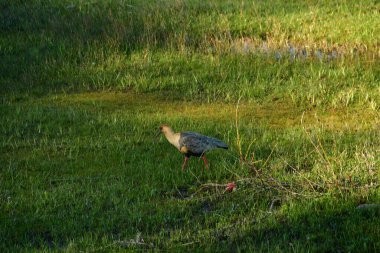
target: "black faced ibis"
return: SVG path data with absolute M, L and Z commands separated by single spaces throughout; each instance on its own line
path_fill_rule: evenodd
M 208 163 L 205 156 L 206 152 L 216 148 L 228 149 L 228 145 L 218 139 L 202 135 L 198 133 L 194 132 L 183 132 L 175 133 L 172 128 L 167 125 L 160 125 L 159 131 L 163 133 L 168 141 L 178 149 L 181 153 L 185 155 L 185 159 L 182 165 L 182 171 L 184 171 L 187 164 L 188 159 L 192 156 L 198 157 L 202 157 L 206 169 L 208 169 Z

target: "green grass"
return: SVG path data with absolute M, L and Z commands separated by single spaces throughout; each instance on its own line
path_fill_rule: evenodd
M 380 32 L 379 5 L 376 1 L 296 1 L 291 3 L 258 1 L 156 1 L 59 1 L 19 1 L 0 2 L 0 251 L 154 251 L 202 251 L 305 252 L 379 252 L 380 208 L 356 209 L 358 205 L 366 203 L 380 204 L 379 180 L 380 150 L 379 114 L 380 92 L 379 36 Z M 192 158 L 185 174 L 180 169 L 183 158 L 163 137 L 154 137 L 158 126 L 165 123 L 177 130 L 191 130 L 222 139 L 230 146 L 229 150 L 216 150 L 208 154 L 210 171 L 202 171 L 204 161 Z M 225 184 L 236 181 L 237 189 L 231 193 L 225 192 Z M 237 101 L 240 100 L 236 119 Z
M 301 106 L 318 105 L 337 107 L 358 104 L 378 109 L 379 58 L 378 35 L 380 31 L 380 23 L 376 17 L 379 7 L 375 1 L 360 2 L 349 1 L 344 4 L 339 1 L 313 2 L 307 3 L 301 1 L 290 4 L 280 1 L 276 3 L 233 1 L 210 1 L 206 4 L 198 1 L 167 1 L 152 3 L 141 1 L 95 1 L 91 2 L 75 1 L 35 1 L 15 1 L 2 3 L 2 15 L 0 48 L 2 75 L 0 81 L 1 91 L 19 97 L 20 93 L 42 95 L 48 92 L 72 92 L 97 89 L 135 90 L 139 92 L 174 91 L 180 98 L 234 101 L 242 95 L 252 99 L 266 100 L 278 97 L 288 99 Z M 308 56 L 292 62 L 288 52 L 291 45 L 299 55 L 304 49 Z M 279 61 L 274 60 L 277 52 L 283 56 Z M 335 49 L 337 56 L 332 60 L 328 60 Z M 322 53 L 321 57 L 316 57 L 318 50 Z

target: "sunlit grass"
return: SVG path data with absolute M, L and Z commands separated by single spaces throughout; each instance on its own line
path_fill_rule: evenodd
M 361 216 L 354 211 L 355 205 L 376 200 L 378 180 L 377 172 L 378 132 L 379 115 L 370 109 L 337 111 L 314 110 L 302 111 L 290 104 L 259 104 L 244 102 L 239 106 L 238 123 L 244 161 L 240 162 L 235 129 L 235 104 L 184 102 L 153 95 L 139 95 L 131 93 L 106 93 L 102 92 L 71 95 L 57 95 L 2 106 L 3 120 L 1 124 L 2 176 L 2 229 L 3 247 L 23 247 L 62 248 L 67 250 L 138 247 L 127 243 L 140 232 L 144 240 L 156 248 L 207 248 L 210 242 L 221 247 L 235 247 L 240 240 L 246 242 L 238 247 L 274 250 L 287 242 L 279 237 L 268 237 L 266 230 L 274 226 L 273 231 L 282 231 L 275 225 L 282 220 L 286 221 L 292 233 L 314 233 L 317 220 L 326 215 L 323 210 L 334 213 L 342 211 L 357 226 Z M 209 154 L 210 172 L 203 173 L 201 160 L 191 159 L 187 173 L 180 172 L 182 156 L 162 138 L 153 137 L 160 123 L 170 124 L 177 130 L 193 130 L 223 139 L 231 146 L 228 152 L 216 151 Z M 312 201 L 322 209 L 312 216 L 311 229 L 292 227 L 293 218 L 297 224 L 305 212 L 314 212 L 313 203 L 306 210 L 301 206 Z M 224 188 L 202 188 L 203 184 L 214 183 L 224 184 L 232 181 L 237 182 L 238 190 L 230 194 L 223 193 Z M 271 246 L 259 244 L 257 238 L 277 242 Z M 294 241 L 293 234 L 285 236 L 302 249 L 304 244 Z M 337 210 L 329 206 L 337 201 L 345 201 Z M 19 244 L 14 243 L 14 236 L 23 238 Z M 312 240 L 309 250 L 317 247 Z M 328 232 L 315 238 L 326 238 Z M 332 216 L 327 219 L 339 222 Z M 347 237 L 358 235 L 354 232 Z

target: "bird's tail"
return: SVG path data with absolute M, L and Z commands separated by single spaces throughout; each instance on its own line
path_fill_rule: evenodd
M 214 139 L 215 146 L 216 146 L 217 148 L 228 149 L 228 145 L 220 140 L 216 139 Z
M 227 149 L 228 149 L 228 145 L 224 143 L 222 144 L 224 145 L 219 145 L 218 148 Z

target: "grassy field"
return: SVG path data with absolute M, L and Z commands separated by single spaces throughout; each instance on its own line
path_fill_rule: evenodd
M 201 252 L 205 251 L 296 252 L 380 252 L 380 206 L 357 208 L 365 204 L 380 204 L 379 174 L 380 158 L 380 4 L 376 1 L 227 1 L 148 1 L 17 0 L 0 2 L 0 252 L 37 251 L 172 251 Z M 177 130 L 191 130 L 219 138 L 229 144 L 229 150 L 216 150 L 208 154 L 211 169 L 204 172 L 202 159 L 192 158 L 185 174 L 180 169 L 184 157 L 163 138 L 155 136 L 158 126 L 165 123 Z M 235 181 L 237 189 L 226 193 L 226 185 Z

